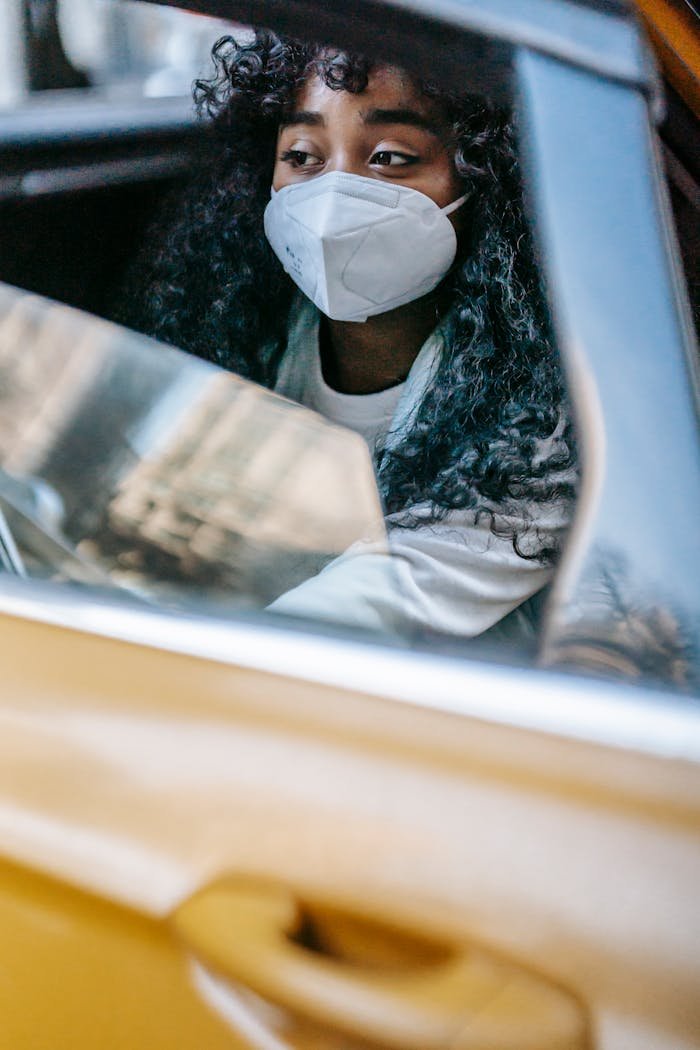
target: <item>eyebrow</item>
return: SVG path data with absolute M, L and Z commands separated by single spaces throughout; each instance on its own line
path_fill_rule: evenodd
M 297 111 L 291 113 L 281 121 L 280 127 L 285 128 L 297 125 L 318 126 L 325 126 L 325 120 L 321 113 L 313 111 Z
M 404 108 L 390 109 L 375 108 L 362 113 L 364 123 L 371 126 L 396 124 L 417 127 L 434 134 L 439 132 L 435 121 L 413 109 Z
M 373 108 L 361 114 L 363 122 L 369 126 L 392 125 L 402 125 L 416 127 L 434 134 L 439 134 L 436 122 L 414 110 L 406 108 L 389 109 Z M 302 110 L 293 112 L 283 119 L 280 126 L 284 128 L 300 125 L 324 127 L 326 123 L 322 113 L 315 111 Z

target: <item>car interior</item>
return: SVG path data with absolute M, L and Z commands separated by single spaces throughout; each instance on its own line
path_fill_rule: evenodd
M 117 106 L 72 65 L 62 44 L 56 17 L 35 24 L 27 19 L 27 54 L 32 57 L 29 104 L 11 113 L 0 113 L 0 280 L 102 316 L 112 317 L 127 267 L 148 238 L 148 231 L 165 199 L 196 173 L 207 139 L 206 124 L 197 120 L 187 94 L 178 99 L 136 99 Z M 687 285 L 696 325 L 700 326 L 700 134 L 697 115 L 668 80 L 664 85 L 665 113 L 659 131 Z

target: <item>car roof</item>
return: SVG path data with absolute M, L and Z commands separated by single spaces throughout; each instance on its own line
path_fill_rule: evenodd
M 399 61 L 402 66 L 423 77 L 428 71 L 444 88 L 487 93 L 497 101 L 511 100 L 514 89 L 513 62 L 519 48 L 526 48 L 611 79 L 636 86 L 652 97 L 658 96 L 658 79 L 635 10 L 621 0 L 420 0 L 354 0 L 351 16 L 345 0 L 326 0 L 322 5 L 308 0 L 247 0 L 165 0 L 165 4 L 248 24 L 270 25 L 279 30 L 376 55 L 379 40 L 382 58 Z M 435 54 L 440 54 L 439 70 L 435 68 Z

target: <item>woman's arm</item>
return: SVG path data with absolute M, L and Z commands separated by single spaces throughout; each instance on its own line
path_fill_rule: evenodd
M 388 518 L 389 548 L 362 541 L 355 544 L 314 577 L 278 598 L 270 607 L 273 611 L 403 634 L 422 629 L 464 637 L 482 634 L 542 588 L 551 577 L 552 568 L 533 558 L 523 558 L 515 552 L 511 539 L 493 534 L 486 519 L 477 523 L 472 512 L 451 512 L 445 520 L 409 529 L 399 527 Z M 533 528 L 539 537 L 556 543 L 567 524 L 565 511 L 558 506 L 537 515 Z

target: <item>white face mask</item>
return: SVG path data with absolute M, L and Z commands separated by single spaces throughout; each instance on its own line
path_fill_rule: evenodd
M 466 200 L 465 195 L 443 209 L 418 190 L 348 173 L 332 172 L 273 192 L 264 214 L 265 234 L 285 269 L 306 296 L 327 316 L 336 320 L 361 321 L 414 300 L 432 291 L 447 273 L 455 257 L 457 246 L 455 230 L 447 216 Z

